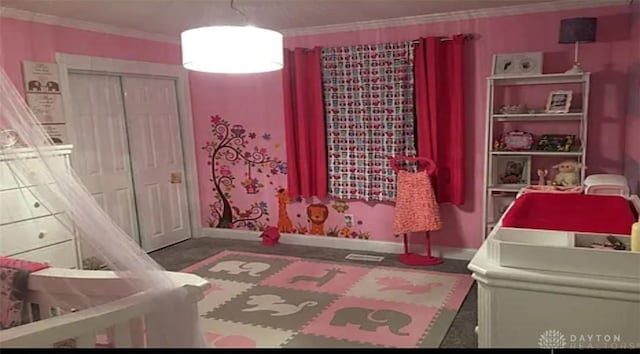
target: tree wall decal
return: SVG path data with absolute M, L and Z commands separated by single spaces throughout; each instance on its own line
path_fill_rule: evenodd
M 211 169 L 211 180 L 213 187 L 215 201 L 209 205 L 210 211 L 208 222 L 210 227 L 227 228 L 247 227 L 251 229 L 260 229 L 259 220 L 264 217 L 269 221 L 267 203 L 263 201 L 258 201 L 250 204 L 247 209 L 242 210 L 237 206 L 231 206 L 231 191 L 236 188 L 235 182 L 237 177 L 233 175 L 231 168 L 226 163 L 234 166 L 241 164 L 247 167 L 246 178 L 240 182 L 245 189 L 247 194 L 257 194 L 264 185 L 259 178 L 255 176 L 254 171 L 261 177 L 265 174 L 265 169 L 268 173 L 265 177 L 281 174 L 286 174 L 286 163 L 269 155 L 266 148 L 248 147 L 251 141 L 255 140 L 257 136 L 254 132 L 248 133 L 242 124 L 232 124 L 216 115 L 211 117 L 211 132 L 214 139 L 205 143 L 204 149 L 208 154 L 208 164 Z

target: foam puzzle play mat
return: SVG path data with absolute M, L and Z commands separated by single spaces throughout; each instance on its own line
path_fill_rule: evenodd
M 470 275 L 423 270 L 316 261 L 294 257 L 230 251 L 224 251 L 182 270 L 197 274 L 209 280 L 211 285 L 199 306 L 201 326 L 210 345 L 215 347 L 438 347 L 444 337 L 473 282 Z

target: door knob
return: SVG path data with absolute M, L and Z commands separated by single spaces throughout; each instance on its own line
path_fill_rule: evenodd
M 180 172 L 174 172 L 170 174 L 170 181 L 168 181 L 172 184 L 178 184 L 182 182 L 182 173 Z

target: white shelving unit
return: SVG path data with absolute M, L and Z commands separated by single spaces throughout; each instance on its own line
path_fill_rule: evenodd
M 589 96 L 590 73 L 570 74 L 545 74 L 525 76 L 492 76 L 487 78 L 487 101 L 484 182 L 483 234 L 485 238 L 498 221 L 501 215 L 493 215 L 493 203 L 496 196 L 512 195 L 514 198 L 524 185 L 501 185 L 493 181 L 493 164 L 498 156 L 564 157 L 576 159 L 582 164 L 580 179 L 584 181 L 586 168 L 587 136 Z M 579 142 L 579 148 L 574 151 L 563 152 L 541 151 L 494 151 L 493 144 L 496 139 L 494 135 L 496 123 L 504 123 L 506 122 L 564 122 L 574 122 L 579 125 L 579 133 L 577 137 Z M 496 113 L 495 91 L 496 87 L 509 86 L 540 85 L 565 85 L 568 84 L 581 84 L 582 105 L 578 111 L 571 111 L 567 113 L 540 113 L 508 114 Z M 533 175 L 536 171 L 530 171 Z

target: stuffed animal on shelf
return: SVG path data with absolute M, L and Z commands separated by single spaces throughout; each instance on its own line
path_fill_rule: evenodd
M 579 177 L 580 169 L 582 165 L 579 162 L 571 160 L 567 160 L 553 166 L 553 168 L 558 170 L 558 172 L 555 176 L 553 181 L 553 185 L 560 186 L 579 186 Z

